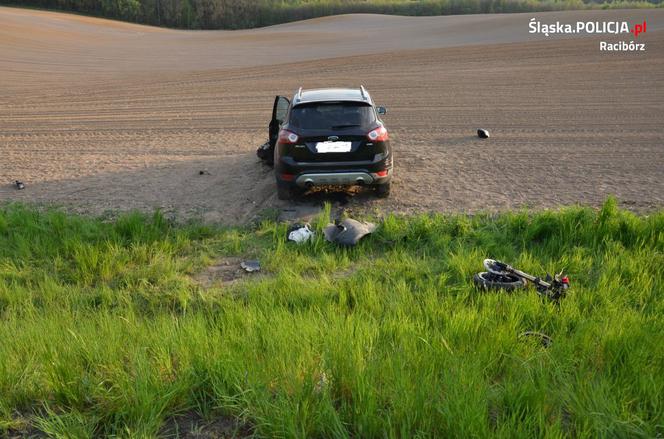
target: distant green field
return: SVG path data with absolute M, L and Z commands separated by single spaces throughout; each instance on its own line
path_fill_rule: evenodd
M 371 13 L 421 16 L 461 14 L 521 12 L 602 8 L 644 8 L 661 7 L 662 0 L 275 0 L 104 0 L 100 1 L 82 0 L 0 0 L 0 4 L 13 5 L 61 10 L 154 25 L 195 29 L 234 29 L 258 27 L 330 15 L 353 13 Z
M 643 217 L 618 209 L 610 198 L 600 211 L 573 207 L 558 211 L 505 213 L 498 215 L 427 215 L 383 220 L 377 232 L 352 249 L 337 248 L 321 239 L 320 227 L 328 221 L 324 216 L 316 220 L 317 240 L 300 246 L 285 241 L 286 225 L 267 221 L 244 228 L 220 228 L 197 225 L 173 225 L 159 214 L 149 217 L 134 214 L 111 220 L 94 219 L 12 205 L 0 207 L 0 437 L 46 433 L 54 437 L 151 437 L 193 429 L 265 437 L 405 437 L 656 437 L 664 434 L 664 210 Z M 531 289 L 511 294 L 475 290 L 470 279 L 489 255 L 537 274 L 565 267 L 573 287 L 559 306 L 543 300 Z M 227 257 L 260 259 L 264 272 L 231 283 L 203 286 L 193 279 L 205 267 Z M 554 340 L 550 348 L 518 335 L 528 330 L 546 333 Z M 183 426 L 182 419 L 194 420 L 195 427 Z

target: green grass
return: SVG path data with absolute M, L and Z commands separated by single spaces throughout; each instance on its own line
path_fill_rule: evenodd
M 349 250 L 335 247 L 320 238 L 301 246 L 285 242 L 286 225 L 268 222 L 249 228 L 224 228 L 171 224 L 161 216 L 127 215 L 111 222 L 12 205 L 0 208 L 0 435 L 43 432 L 56 437 L 155 437 L 175 414 L 193 413 L 207 420 L 230 418 L 259 437 L 650 437 L 664 435 L 664 210 L 642 217 L 619 209 L 611 198 L 600 211 L 575 207 L 553 212 L 518 212 L 498 215 L 387 217 L 377 232 Z M 525 270 L 541 274 L 565 267 L 573 287 L 559 306 L 540 299 L 532 290 L 511 294 L 475 291 L 470 280 L 486 256 L 503 259 Z M 204 290 L 191 276 L 222 255 L 261 259 L 265 275 Z M 517 335 L 528 330 L 545 332 L 555 340 L 549 349 Z

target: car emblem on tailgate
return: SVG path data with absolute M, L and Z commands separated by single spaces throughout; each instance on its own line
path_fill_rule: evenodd
M 332 141 L 333 142 L 339 140 L 339 138 L 340 137 L 332 135 L 334 136 L 328 136 L 328 141 Z

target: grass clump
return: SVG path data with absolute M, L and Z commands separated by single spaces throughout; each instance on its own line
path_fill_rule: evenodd
M 152 437 L 165 434 L 165 425 L 178 416 L 194 414 L 202 420 L 229 419 L 234 433 L 270 437 L 482 437 L 585 436 L 650 437 L 664 434 L 664 348 L 658 339 L 664 331 L 664 211 L 641 217 L 617 208 L 611 199 L 599 211 L 576 207 L 536 213 L 520 212 L 489 216 L 431 215 L 385 218 L 376 233 L 348 250 L 326 243 L 319 232 L 313 242 L 299 246 L 285 241 L 286 225 L 267 221 L 252 230 L 169 224 L 159 213 L 152 216 L 132 214 L 110 222 L 11 205 L 0 208 L 0 434 L 42 432 L 55 437 Z M 510 294 L 475 291 L 470 280 L 485 256 L 503 259 L 527 271 L 543 274 L 564 267 L 573 284 L 568 296 L 558 306 L 542 300 L 531 290 Z M 191 276 L 215 259 L 224 256 L 259 258 L 268 275 L 203 289 Z M 527 330 L 547 333 L 554 341 L 550 348 L 517 335 Z

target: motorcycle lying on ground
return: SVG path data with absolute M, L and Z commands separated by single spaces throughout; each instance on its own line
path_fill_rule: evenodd
M 528 281 L 533 283 L 538 294 L 557 302 L 560 298 L 564 297 L 569 286 L 569 280 L 567 276 L 564 276 L 562 271 L 552 277 L 548 273 L 543 281 L 540 277 L 531 275 L 515 268 L 505 263 L 491 259 L 484 259 L 484 265 L 487 271 L 475 274 L 473 281 L 477 287 L 487 290 L 500 290 L 511 291 L 525 287 Z

